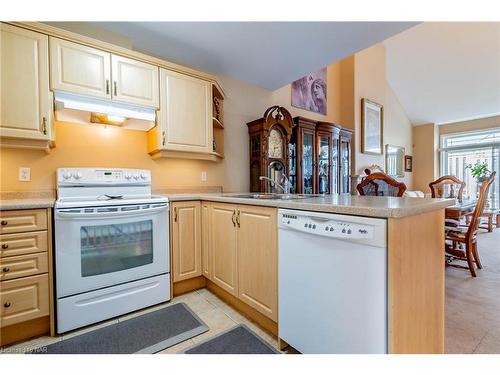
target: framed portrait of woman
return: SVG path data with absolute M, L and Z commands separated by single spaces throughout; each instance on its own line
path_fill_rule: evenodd
M 361 114 L 361 152 L 366 154 L 381 155 L 383 154 L 383 106 L 364 97 L 361 102 L 362 113 Z
M 291 102 L 292 106 L 325 115 L 327 114 L 327 69 L 324 68 L 291 83 Z

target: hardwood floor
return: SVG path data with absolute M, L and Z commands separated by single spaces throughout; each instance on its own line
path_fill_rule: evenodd
M 492 233 L 480 232 L 478 239 L 478 248 L 483 266 L 483 270 L 477 270 L 477 277 L 473 279 L 468 271 L 450 267 L 446 268 L 446 300 L 445 353 L 491 353 L 500 354 L 500 229 L 495 229 Z

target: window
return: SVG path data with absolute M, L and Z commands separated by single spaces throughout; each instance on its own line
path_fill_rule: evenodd
M 500 127 L 483 131 L 467 132 L 452 134 L 441 135 L 441 175 L 453 175 L 462 180 L 466 183 L 463 195 L 467 198 L 476 198 L 478 191 L 478 185 L 467 166 L 479 162 L 487 164 L 490 171 L 496 171 L 496 175 L 495 180 L 489 190 L 489 195 L 486 208 L 499 209 L 500 183 L 499 184 Z

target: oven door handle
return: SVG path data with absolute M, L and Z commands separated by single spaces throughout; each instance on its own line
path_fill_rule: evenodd
M 81 212 L 71 212 L 71 209 L 64 211 L 57 210 L 56 213 L 57 217 L 73 219 L 82 218 L 82 219 L 93 218 L 101 219 L 110 218 L 117 218 L 134 217 L 148 215 L 165 211 L 168 213 L 167 205 L 163 205 L 159 207 L 154 207 L 145 209 L 141 209 L 126 211 L 102 212 L 93 212 L 89 213 Z

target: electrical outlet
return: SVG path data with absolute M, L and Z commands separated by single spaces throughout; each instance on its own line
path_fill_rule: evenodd
M 202 171 L 201 174 L 201 181 L 206 182 L 207 180 L 207 173 L 206 171 Z
M 31 179 L 31 173 L 30 168 L 24 167 L 20 167 L 19 170 L 19 181 L 30 181 Z

